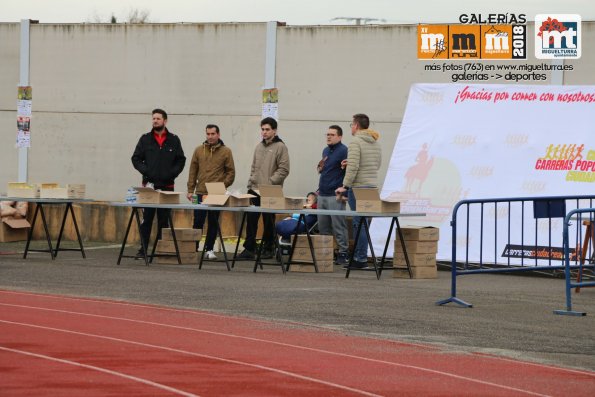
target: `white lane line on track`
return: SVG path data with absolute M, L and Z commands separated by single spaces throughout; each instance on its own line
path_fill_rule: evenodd
M 0 323 L 3 323 L 52 331 L 78 335 L 134 345 L 187 355 L 244 366 L 272 372 L 291 377 L 347 391 L 362 395 L 373 397 L 383 397 L 380 395 L 334 383 L 274 368 L 246 362 L 209 355 L 157 345 L 144 343 L 135 341 L 112 337 L 75 331 L 26 323 L 15 322 L 3 320 L 0 320 Z
M 178 395 L 190 397 L 201 397 L 197 395 L 190 393 L 158 383 L 142 378 L 103 368 L 95 366 L 49 356 L 0 346 L 0 350 L 47 360 L 84 368 L 123 378 L 164 390 Z
M 42 308 L 29 306 L 0 303 L 3 306 L 11 306 L 29 309 L 39 310 L 86 316 L 137 323 L 145 325 L 150 325 L 208 334 L 246 340 L 292 348 L 354 359 L 387 365 L 394 366 L 427 372 L 479 384 L 491 386 L 538 396 L 547 396 L 541 394 L 522 389 L 512 387 L 491 382 L 463 376 L 447 372 L 411 365 L 376 359 L 343 353 L 291 344 L 263 339 L 209 331 L 193 328 L 153 322 L 116 317 L 75 312 L 53 309 Z
M 52 295 L 53 294 L 33 293 L 20 291 L 0 290 L 0 294 L 10 294 L 49 298 L 60 300 L 68 300 L 92 303 L 105 304 L 138 308 L 144 308 L 159 311 L 187 314 L 191 314 L 195 316 L 215 317 L 226 320 L 233 319 L 239 319 L 246 322 L 260 323 L 268 325 L 276 321 L 270 320 L 264 320 L 236 315 L 229 314 L 229 315 L 210 312 L 200 309 L 193 310 L 189 309 L 179 309 L 147 304 L 134 303 L 119 301 L 89 298 Z M 345 333 L 341 329 L 320 325 L 301 322 L 284 320 L 280 320 L 276 323 L 286 325 L 295 325 L 306 328 L 321 329 L 327 331 Z M 408 346 L 414 346 L 430 350 L 443 350 L 438 347 L 426 344 L 393 340 L 389 339 L 381 339 L 387 343 Z M 380 340 L 376 338 L 369 339 Z
M 243 321 L 268 324 L 275 323 L 273 320 L 263 320 L 232 315 L 226 315 L 199 310 L 183 309 L 179 309 L 153 305 L 89 298 L 64 296 L 20 291 L 0 290 L 0 293 L 52 298 L 58 300 L 67 300 L 132 307 L 145 308 L 161 311 L 188 314 L 192 314 L 198 316 L 215 317 L 225 319 L 239 319 Z M 500 360 L 530 366 L 544 368 L 595 377 L 595 372 L 590 372 L 557 366 L 518 360 L 515 360 L 505 357 L 489 355 L 493 360 Z M 386 341 L 386 343 L 395 344 L 406 346 L 417 346 L 425 349 L 442 351 L 443 349 L 430 345 L 386 339 L 371 338 L 366 336 L 360 336 L 360 337 L 369 339 Z M 330 327 L 326 327 L 314 324 L 291 321 L 278 321 L 277 324 L 297 325 L 306 328 L 310 328 L 327 330 L 344 333 L 344 331 Z M 316 349 L 259 339 L 228 334 L 219 334 L 225 336 L 243 338 L 256 341 L 267 342 L 286 346 L 311 350 L 316 350 Z M 212 331 L 199 330 L 191 328 L 179 327 L 178 328 L 208 333 Z M 176 327 L 167 324 L 153 323 L 147 323 L 169 327 Z M 142 320 L 135 320 L 123 318 L 114 318 L 129 321 L 135 321 L 142 322 Z M 40 307 L 31 307 L 43 310 L 59 310 Z M 71 313 L 92 316 L 91 314 L 76 312 Z M 472 353 L 479 355 L 482 353 Z

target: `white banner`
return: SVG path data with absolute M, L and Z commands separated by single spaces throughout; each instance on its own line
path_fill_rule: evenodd
M 433 225 L 440 228 L 438 260 L 451 260 L 451 212 L 455 204 L 462 199 L 472 199 L 595 194 L 595 86 L 468 85 L 460 84 L 418 84 L 411 87 L 402 126 L 395 145 L 381 193 L 382 198 L 390 196 L 402 200 L 402 212 L 424 212 L 428 215 L 420 221 L 402 219 L 401 224 Z M 509 225 L 514 240 L 511 244 L 521 244 L 520 231 L 522 226 L 524 245 L 548 245 L 548 233 L 542 230 L 536 243 L 532 205 L 525 208 L 525 226 L 515 215 L 508 226 L 508 207 L 484 208 L 484 229 L 471 228 L 469 245 L 465 238 L 457 244 L 457 252 L 464 252 L 469 247 L 469 261 L 479 260 L 480 232 L 484 241 L 484 262 L 487 249 L 493 261 L 506 262 L 502 255 L 507 243 L 506 238 Z M 375 252 L 381 256 L 390 220 L 376 219 L 371 229 Z M 552 245 L 561 244 L 562 234 L 561 220 L 552 221 Z M 479 225 L 479 211 L 470 212 L 470 225 Z M 465 225 L 466 216 L 460 216 L 459 223 Z M 493 228 L 498 217 L 498 229 Z M 550 228 L 539 224 L 538 229 Z M 392 257 L 392 243 L 388 250 Z

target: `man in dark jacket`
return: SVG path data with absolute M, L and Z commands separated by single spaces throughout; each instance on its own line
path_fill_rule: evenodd
M 151 112 L 153 129 L 140 137 L 131 160 L 134 167 L 142 174 L 142 186 L 152 186 L 155 190 L 174 191 L 174 179 L 182 172 L 186 161 L 179 137 L 168 131 L 166 127 L 167 121 L 167 113 L 161 109 L 156 109 Z M 150 238 L 153 220 L 155 215 L 155 208 L 143 208 L 143 220 L 140 230 L 140 236 L 142 240 L 142 244 L 137 256 L 144 256 L 143 248 L 148 246 Z M 161 237 L 161 229 L 169 227 L 169 209 L 157 209 L 158 227 L 157 239 Z
M 331 125 L 328 129 L 326 136 L 327 147 L 322 151 L 322 158 L 318 164 L 317 169 L 320 175 L 319 182 L 319 187 L 318 208 L 332 210 L 345 210 L 346 206 L 341 197 L 335 194 L 335 190 L 342 185 L 345 174 L 345 170 L 342 166 L 343 160 L 347 159 L 348 151 L 347 147 L 342 143 L 342 138 L 343 132 L 341 127 L 337 125 Z M 346 224 L 345 216 L 335 215 L 336 216 L 322 215 L 318 215 L 318 227 L 321 235 L 329 235 L 333 234 L 337 242 L 338 248 L 337 265 L 346 265 L 349 261 L 348 248 L 349 250 L 348 232 Z

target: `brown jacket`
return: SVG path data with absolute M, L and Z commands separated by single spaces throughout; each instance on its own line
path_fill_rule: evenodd
M 282 140 L 276 135 L 271 143 L 267 144 L 264 140 L 256 146 L 254 153 L 248 185 L 248 189 L 258 189 L 259 185 L 283 185 L 284 181 L 289 174 L 290 168 L 288 149 Z
M 232 153 L 228 147 L 224 145 L 223 140 L 214 145 L 209 145 L 206 141 L 195 149 L 191 160 L 187 188 L 187 193 L 207 194 L 205 182 L 223 182 L 227 187 L 233 184 L 235 177 L 235 168 Z

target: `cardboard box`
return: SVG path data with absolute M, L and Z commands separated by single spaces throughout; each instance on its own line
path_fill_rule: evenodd
M 314 249 L 327 248 L 334 248 L 334 240 L 332 235 L 311 235 L 312 242 Z M 295 248 L 309 248 L 308 238 L 306 234 L 299 234 L 297 240 Z
M 283 188 L 279 185 L 259 185 L 259 193 L 261 197 L 260 202 L 262 203 L 259 205 L 263 208 L 278 209 L 302 209 L 306 200 L 302 197 L 285 197 L 283 193 Z
M 9 182 L 7 189 L 7 197 L 24 198 L 39 198 L 40 194 L 40 189 L 39 185 L 19 182 Z
M 293 253 L 292 261 L 313 262 L 312 255 L 309 247 L 296 247 Z M 314 254 L 316 258 L 317 262 L 332 262 L 334 257 L 334 252 L 333 248 L 318 248 L 314 250 Z
M 196 252 L 192 253 L 180 253 L 181 264 L 198 264 L 200 259 L 200 253 Z M 166 257 L 157 257 L 156 259 L 158 264 L 168 264 L 177 265 L 178 263 L 176 256 L 168 256 Z
M 288 271 L 295 272 L 316 273 L 313 264 L 291 264 Z M 334 266 L 333 261 L 317 261 L 317 264 L 319 273 L 330 273 L 334 272 Z
M 408 256 L 411 267 L 427 267 L 429 266 L 436 267 L 436 254 L 409 254 L 408 250 Z M 395 252 L 393 260 L 393 265 L 396 267 L 406 267 L 405 257 L 404 254 Z
M 356 199 L 356 211 L 359 212 L 384 213 L 400 213 L 400 202 L 394 201 L 386 201 L 381 199 L 377 188 L 353 188 L 353 193 Z
M 5 242 L 22 241 L 27 240 L 28 232 L 30 225 L 28 221 L 24 219 L 3 218 L 0 224 L 0 242 Z
M 411 267 L 412 274 L 412 278 L 417 279 L 437 279 L 437 268 L 428 266 L 429 267 Z M 409 274 L 406 268 L 393 269 L 393 278 L 409 278 Z
M 173 240 L 171 241 L 163 240 L 159 240 L 157 245 L 156 252 L 165 253 L 175 253 L 175 246 Z M 180 253 L 196 253 L 196 243 L 193 241 L 177 241 L 178 248 Z
M 135 190 L 138 191 L 137 199 L 137 203 L 152 204 L 180 204 L 180 195 L 185 193 L 168 191 L 154 190 L 153 188 L 141 187 L 134 187 Z
M 66 188 L 68 192 L 68 198 L 80 199 L 84 199 L 86 194 L 86 185 L 84 184 L 68 184 L 67 183 Z
M 435 227 L 413 226 L 408 225 L 406 226 L 402 226 L 401 229 L 403 236 L 404 240 L 407 240 L 439 241 L 439 229 Z
M 176 241 L 199 241 L 202 237 L 202 229 L 184 228 L 175 228 Z M 172 233 L 170 228 L 162 228 L 162 235 L 161 240 L 168 241 L 173 241 Z
M 243 207 L 250 206 L 250 199 L 255 197 L 257 197 L 251 194 L 228 194 L 228 193 L 223 182 L 216 182 L 212 183 L 206 183 L 207 193 L 208 191 L 206 198 L 203 197 L 202 204 L 216 206 L 239 207 Z
M 412 240 L 404 242 L 407 250 L 408 255 L 419 254 L 436 254 L 438 246 L 437 241 L 417 241 Z M 403 251 L 401 244 L 401 241 L 397 238 L 394 245 L 394 251 L 397 253 L 402 253 Z
M 68 197 L 68 189 L 61 187 L 56 183 L 42 183 L 40 189 L 40 198 L 64 199 Z

